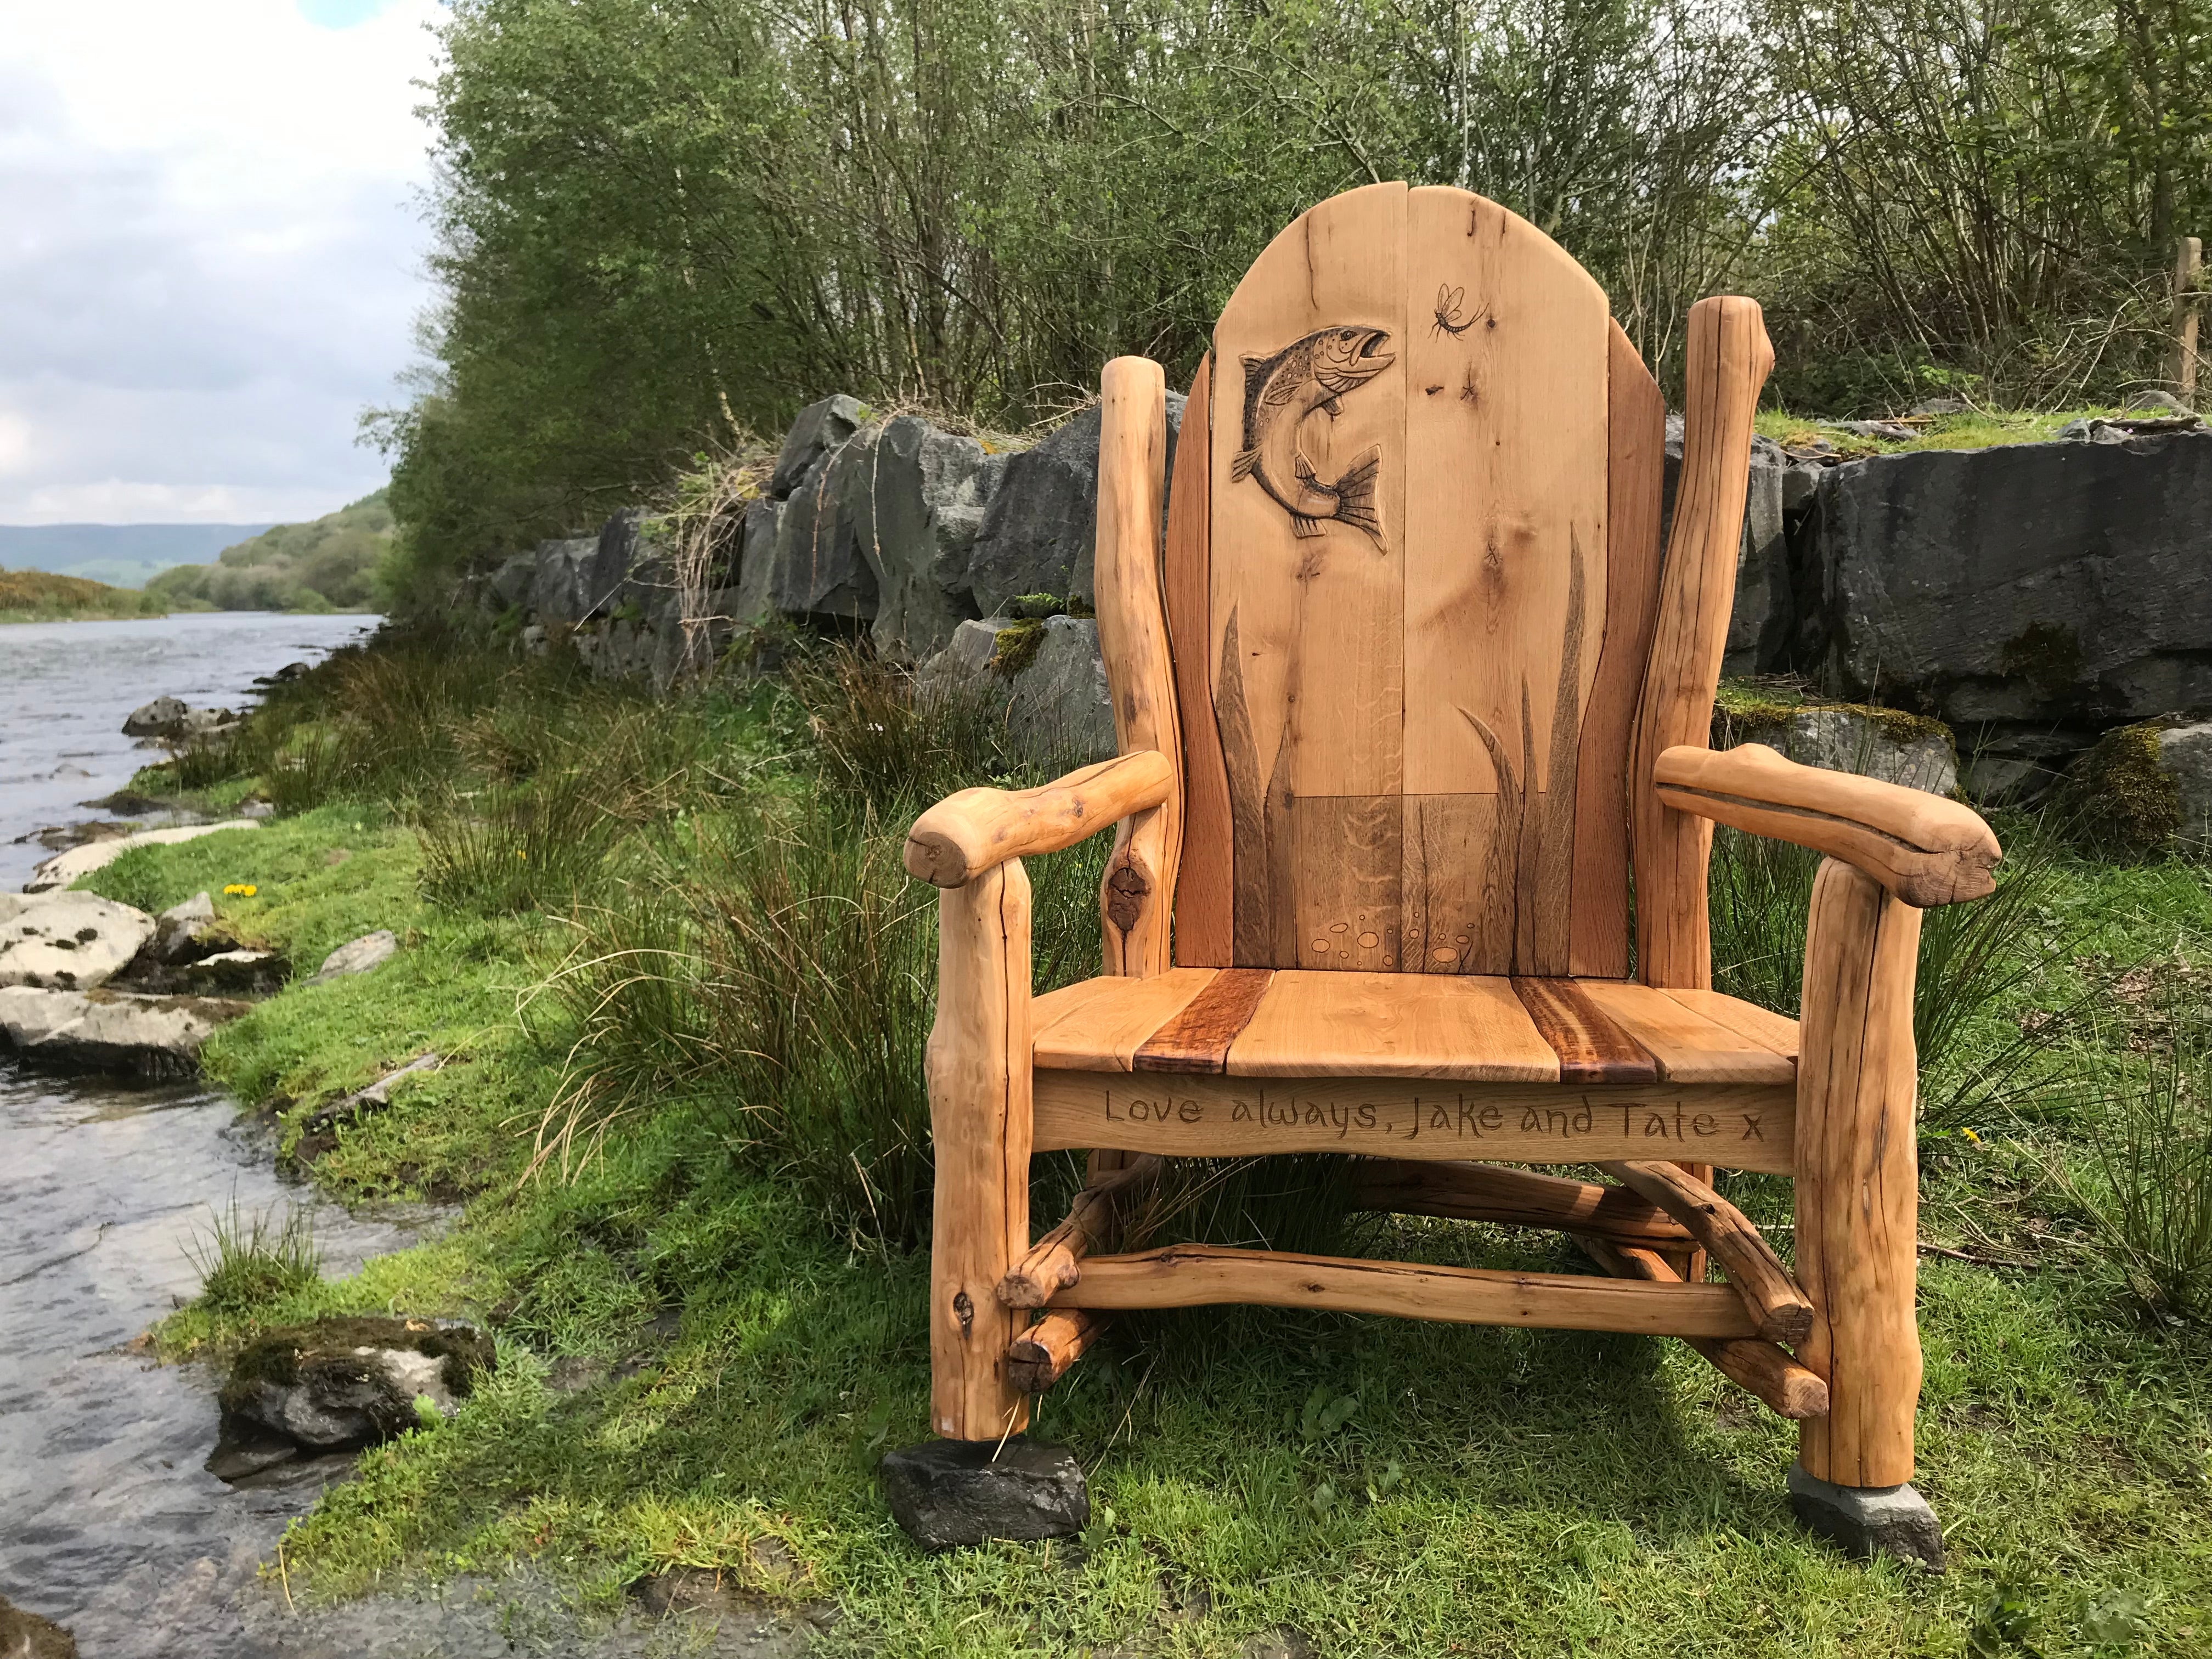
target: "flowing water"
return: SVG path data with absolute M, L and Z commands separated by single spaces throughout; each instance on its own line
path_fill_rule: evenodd
M 438 1224 L 434 1212 L 396 1206 L 355 1214 L 276 1173 L 271 1131 L 216 1091 L 34 1075 L 0 1059 L 0 1596 L 72 1628 L 84 1659 L 325 1659 L 511 1654 L 789 1653 L 799 1638 L 769 1617 L 736 1608 L 709 1622 L 579 1621 L 550 1587 L 529 1578 L 423 1588 L 324 1610 L 295 1609 L 285 1583 L 262 1577 L 287 1523 L 351 1466 L 344 1458 L 283 1467 L 234 1488 L 204 1471 L 217 1434 L 216 1376 L 201 1367 L 156 1365 L 137 1340 L 199 1285 L 194 1261 L 217 1212 L 307 1213 L 328 1275 L 341 1274 Z M 84 804 L 119 788 L 156 753 L 119 734 L 129 711 L 160 695 L 234 709 L 252 700 L 253 679 L 356 639 L 374 619 L 214 614 L 127 622 L 0 626 L 0 891 L 20 884 L 48 849 L 27 837 L 38 829 L 100 816 Z

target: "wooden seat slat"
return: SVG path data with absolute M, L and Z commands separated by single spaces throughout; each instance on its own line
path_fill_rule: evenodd
M 1750 1003 L 1715 991 L 1668 988 L 1665 994 L 1708 1019 L 1795 1061 L 1799 1055 L 1799 1042 L 1797 1021 Z
M 1659 1074 L 1656 1059 L 1594 1001 L 1581 982 L 1569 980 L 1516 978 L 1512 988 L 1542 1036 L 1559 1057 L 1560 1080 L 1571 1083 L 1632 1084 L 1656 1081 Z
M 1083 988 L 1071 987 L 1052 995 L 1068 999 L 1048 1024 L 1041 1017 L 1032 1023 L 1037 1065 L 1097 1071 L 1131 1071 L 1137 1049 L 1157 1030 L 1177 1015 L 1212 982 L 1218 970 L 1206 968 L 1174 969 L 1147 978 L 1106 977 L 1083 983 L 1109 988 L 1077 999 L 1068 994 Z
M 1488 1082 L 1540 1082 L 1558 1080 L 1560 1063 L 1504 979 L 1487 977 L 1352 972 L 1288 971 L 1275 975 L 1251 1020 L 1229 1048 L 1228 1073 L 1252 1077 L 1400 1076 Z
M 1655 988 L 1631 982 L 1583 981 L 1581 986 L 1591 1000 L 1655 1057 L 1662 1080 L 1680 1082 L 1791 1082 L 1796 1074 L 1794 1061 Z
M 1216 1074 L 1224 1071 L 1231 1044 L 1249 1023 L 1273 976 L 1273 970 L 1262 969 L 1224 969 L 1178 1014 L 1154 1032 L 1135 1053 L 1134 1070 Z

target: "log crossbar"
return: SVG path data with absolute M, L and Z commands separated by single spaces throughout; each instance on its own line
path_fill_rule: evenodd
M 1156 1178 L 1164 1166 L 1161 1158 L 1144 1154 L 1117 1168 L 1107 1170 L 1074 1197 L 1068 1217 L 1048 1232 L 1002 1278 L 997 1291 L 1000 1303 L 1012 1308 L 1044 1307 L 1054 1291 L 1074 1285 L 1080 1279 L 1080 1262 L 1110 1238 L 1118 1221 L 1117 1200 Z
M 1604 1163 L 1605 1171 L 1662 1208 L 1683 1225 L 1722 1266 L 1766 1340 L 1795 1344 L 1808 1336 L 1814 1317 L 1814 1307 L 1749 1218 L 1701 1178 L 1678 1166 L 1646 1161 Z
M 1084 1310 L 1049 1311 L 1042 1319 L 1018 1334 L 1008 1348 L 1007 1371 L 1010 1382 L 1026 1395 L 1045 1392 L 1068 1370 L 1103 1330 L 1109 1322 L 1104 1315 Z
M 1629 1188 L 1567 1179 L 1528 1170 L 1455 1160 L 1425 1163 L 1412 1160 L 1375 1158 L 1358 1160 L 1352 1170 L 1352 1203 L 1359 1209 L 1539 1227 L 1590 1235 L 1633 1244 L 1680 1247 L 1692 1243 L 1691 1231 L 1650 1200 Z
M 1450 1322 L 1718 1338 L 1750 1338 L 1756 1327 L 1741 1299 L 1727 1285 L 1639 1283 L 1586 1276 L 1467 1268 L 1184 1244 L 1130 1255 L 1094 1256 L 1085 1263 L 1079 1282 L 1054 1294 L 1051 1307 L 1113 1310 L 1241 1304 L 1378 1314 Z

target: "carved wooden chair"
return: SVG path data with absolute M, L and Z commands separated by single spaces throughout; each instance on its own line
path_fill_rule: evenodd
M 1910 1481 L 1917 1393 L 1914 981 L 1920 908 L 1986 894 L 2000 848 L 1979 817 L 1949 799 L 1706 741 L 1733 595 L 1754 407 L 1772 355 L 1753 301 L 1708 298 L 1688 319 L 1685 453 L 1668 544 L 1660 546 L 1663 402 L 1592 278 L 1514 213 L 1457 189 L 1356 189 L 1313 208 L 1271 243 L 1229 301 L 1188 398 L 1165 510 L 1164 375 L 1149 360 L 1119 358 L 1104 370 L 1094 587 L 1121 755 L 1033 791 L 962 791 L 914 824 L 907 866 L 940 888 L 940 996 L 927 1063 L 937 1161 L 931 1337 L 933 1430 L 949 1440 L 1000 1440 L 1089 1342 L 1107 1310 L 1239 1302 L 1680 1337 L 1801 1430 L 1801 1474 L 1834 1488 L 1888 1488 Z M 1351 1153 L 1369 1207 L 1555 1227 L 1578 1237 L 1601 1273 L 1510 1273 L 1192 1246 L 1111 1254 L 1115 1195 L 1172 1156 Z M 1800 1022 L 1712 991 L 1705 884 L 1713 821 L 1819 850 Z M 1033 998 L 1025 855 L 1062 848 L 1112 824 L 1100 977 Z M 1795 1177 L 1796 1273 L 1711 1184 L 1713 1165 Z M 1031 1239 L 1029 1160 L 1054 1148 L 1091 1148 L 1090 1185 L 1063 1223 Z M 1505 1165 L 1599 1164 L 1614 1181 L 1584 1183 Z

